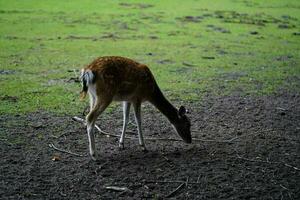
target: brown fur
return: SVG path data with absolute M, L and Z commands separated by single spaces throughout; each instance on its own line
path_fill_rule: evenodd
M 84 70 L 90 69 L 96 75 L 97 94 L 103 93 L 102 98 L 108 98 L 113 97 L 114 100 L 123 100 L 128 98 L 128 100 L 139 99 L 142 101 L 149 99 L 155 90 L 156 84 L 155 80 L 151 72 L 147 66 L 134 61 L 130 59 L 121 57 L 113 56 L 107 57 L 101 57 L 96 59 L 90 64 L 85 67 Z M 84 93 L 81 97 L 85 97 Z

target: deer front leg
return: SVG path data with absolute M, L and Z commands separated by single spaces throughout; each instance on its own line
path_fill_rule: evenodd
M 131 103 L 126 101 L 124 101 L 123 104 L 123 127 L 121 135 L 119 142 L 119 147 L 120 149 L 124 149 L 124 142 L 125 134 L 127 126 L 129 120 L 129 116 Z
M 135 102 L 133 106 L 134 106 L 134 110 L 135 118 L 138 130 L 139 142 L 140 147 L 141 145 L 142 150 L 146 152 L 147 150 L 145 146 L 142 132 L 141 125 L 141 103 L 142 102 L 139 101 Z

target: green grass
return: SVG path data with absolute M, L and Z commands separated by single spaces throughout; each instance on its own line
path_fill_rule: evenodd
M 98 56 L 117 55 L 129 57 L 144 63 L 150 67 L 163 91 L 171 100 L 199 101 L 204 94 L 227 95 L 237 90 L 244 94 L 256 95 L 271 94 L 283 88 L 289 90 L 299 92 L 300 60 L 300 36 L 293 33 L 300 34 L 300 2 L 296 0 L 243 1 L 225 0 L 215 2 L 190 0 L 185 2 L 173 0 L 153 1 L 123 1 L 10 1 L 0 1 L 0 99 L 0 114 L 32 112 L 38 110 L 61 113 L 78 113 L 86 104 L 79 101 L 80 84 L 69 79 L 76 76 L 73 70 L 78 70 Z M 259 34 L 249 34 L 255 30 Z M 214 57 L 214 59 L 208 59 L 204 57 Z M 278 28 L 283 25 L 287 28 Z

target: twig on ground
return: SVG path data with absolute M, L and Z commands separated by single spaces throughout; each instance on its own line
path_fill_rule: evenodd
M 148 180 L 150 181 L 145 181 L 145 183 L 182 183 L 186 185 L 187 184 L 201 184 L 198 182 L 194 182 L 180 181 L 162 181 Z
M 75 116 L 71 118 L 75 121 L 80 122 L 81 122 L 85 124 L 85 120 L 79 117 Z
M 284 190 L 288 195 L 291 200 L 292 198 L 292 197 L 289 191 L 289 189 L 281 184 L 279 186 L 284 189 Z
M 282 164 L 287 167 L 291 168 L 295 170 L 300 171 L 300 170 L 299 168 L 288 164 L 283 162 L 277 162 L 261 160 L 249 159 L 241 156 L 237 154 L 237 158 L 243 160 L 251 162 L 258 162 L 272 164 Z
M 298 167 L 292 166 L 286 163 L 281 162 L 281 163 L 288 167 L 293 168 L 295 170 L 300 171 L 300 169 Z M 279 162 L 279 163 L 280 163 L 280 162 Z
M 131 190 L 126 187 L 111 186 L 106 186 L 105 189 L 110 190 L 122 192 L 132 192 L 132 190 Z
M 170 160 L 165 156 L 162 157 L 165 159 L 167 164 L 171 167 L 173 166 L 170 162 Z
M 277 110 L 286 111 L 286 109 L 285 108 L 277 107 L 276 108 Z
M 120 137 L 119 136 L 111 134 L 108 133 L 104 131 L 97 125 L 95 125 L 95 128 L 101 133 L 105 135 L 114 136 Z M 71 118 L 75 121 L 81 122 L 85 124 L 85 120 L 79 117 L 75 116 Z
M 186 184 L 185 182 L 183 183 L 182 183 L 174 190 L 166 196 L 166 198 L 170 198 L 176 195 L 180 189 L 181 190 Z
M 194 141 L 209 142 L 224 143 L 231 143 L 235 140 L 239 138 L 240 137 L 236 137 L 226 140 L 209 140 L 209 139 L 207 140 L 196 138 L 191 139 Z
M 186 183 L 186 188 L 188 186 L 189 178 L 188 176 L 186 179 L 185 185 Z
M 281 184 L 279 186 L 286 190 L 288 190 L 288 188 L 287 188 Z
M 61 152 L 69 154 L 76 156 L 83 157 L 84 155 L 79 154 L 75 153 L 62 149 L 58 148 L 55 146 L 53 145 L 55 144 L 49 144 L 49 147 Z

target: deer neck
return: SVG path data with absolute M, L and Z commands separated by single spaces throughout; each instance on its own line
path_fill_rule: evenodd
M 158 86 L 157 86 L 154 93 L 153 98 L 149 101 L 164 115 L 165 115 L 172 124 L 176 125 L 178 121 L 178 111 L 164 96 Z

